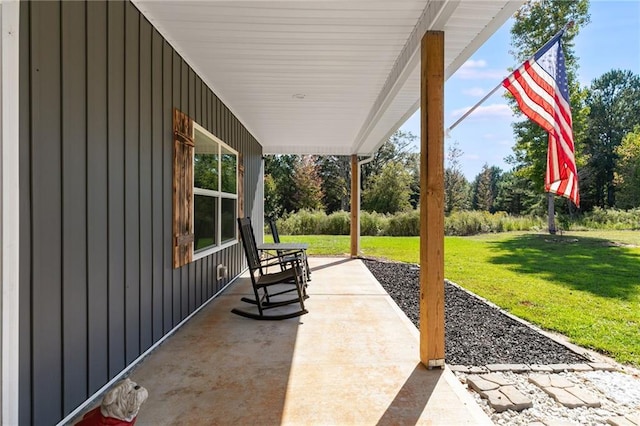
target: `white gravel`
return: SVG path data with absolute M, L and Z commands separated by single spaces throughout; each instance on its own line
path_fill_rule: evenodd
M 496 425 L 527 425 L 534 422 L 587 426 L 592 425 L 606 425 L 608 419 L 613 417 L 640 413 L 640 377 L 637 375 L 619 372 L 593 371 L 584 372 L 558 373 L 581 387 L 597 394 L 601 402 L 601 407 L 597 408 L 580 407 L 571 409 L 564 406 L 554 400 L 542 390 L 528 381 L 529 373 L 518 373 L 508 372 L 500 373 L 515 383 L 517 388 L 531 399 L 534 407 L 518 412 L 510 410 L 497 414 L 479 394 L 469 389 L 478 403 Z M 455 373 L 462 383 L 466 383 L 467 374 Z

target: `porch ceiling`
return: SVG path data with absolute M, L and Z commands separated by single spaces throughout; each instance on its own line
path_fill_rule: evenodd
M 445 79 L 450 76 L 510 17 L 523 1 L 490 0 L 486 1 L 383 0 L 193 1 L 132 0 L 141 11 L 261 143 L 265 154 L 286 153 L 309 154 L 371 154 L 419 107 L 420 71 L 419 49 L 422 35 L 428 30 L 445 30 Z

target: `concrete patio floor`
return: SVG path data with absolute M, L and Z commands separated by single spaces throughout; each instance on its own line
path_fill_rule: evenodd
M 248 275 L 244 275 L 206 306 L 135 368 L 129 377 L 148 389 L 149 395 L 138 416 L 137 425 L 400 425 L 431 424 L 436 425 L 493 424 L 450 370 L 427 370 L 419 363 L 419 333 L 360 260 L 312 257 L 309 262 L 313 272 L 308 291 L 311 297 L 305 303 L 309 313 L 297 318 L 280 321 L 257 321 L 230 314 L 231 308 L 248 306 L 239 299 L 251 291 Z

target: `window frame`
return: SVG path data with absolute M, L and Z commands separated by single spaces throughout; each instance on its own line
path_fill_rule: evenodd
M 194 200 L 191 209 L 195 233 L 195 196 L 198 195 L 211 197 L 217 199 L 216 206 L 217 219 L 216 222 L 216 240 L 213 246 L 209 246 L 198 250 L 195 249 L 195 240 L 193 246 L 193 261 L 203 258 L 229 247 L 238 244 L 238 231 L 235 225 L 239 212 L 239 160 L 240 156 L 238 151 L 234 149 L 199 124 L 194 119 L 193 124 L 193 138 L 195 146 L 193 152 L 193 166 L 194 170 L 192 183 Z M 195 136 L 196 130 L 213 140 L 218 146 L 218 168 L 219 172 L 218 187 L 218 191 L 214 190 L 199 188 L 195 187 L 195 159 L 197 144 Z M 222 190 L 222 152 L 223 148 L 234 155 L 236 159 L 235 164 L 235 194 L 224 192 Z M 222 199 L 231 199 L 235 200 L 235 205 L 234 224 L 233 231 L 234 235 L 232 239 L 222 242 Z

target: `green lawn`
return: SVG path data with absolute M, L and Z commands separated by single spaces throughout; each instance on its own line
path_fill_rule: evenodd
M 565 233 L 561 236 L 533 233 L 513 233 L 487 234 L 471 237 L 446 237 L 445 242 L 445 277 L 484 297 L 516 315 L 544 328 L 562 333 L 575 343 L 610 355 L 620 362 L 640 366 L 640 231 L 589 231 Z M 419 239 L 415 237 L 361 237 L 362 252 L 367 256 L 417 263 L 419 254 Z M 304 241 L 310 244 L 309 254 L 338 255 L 349 253 L 349 236 L 283 236 L 282 241 Z

